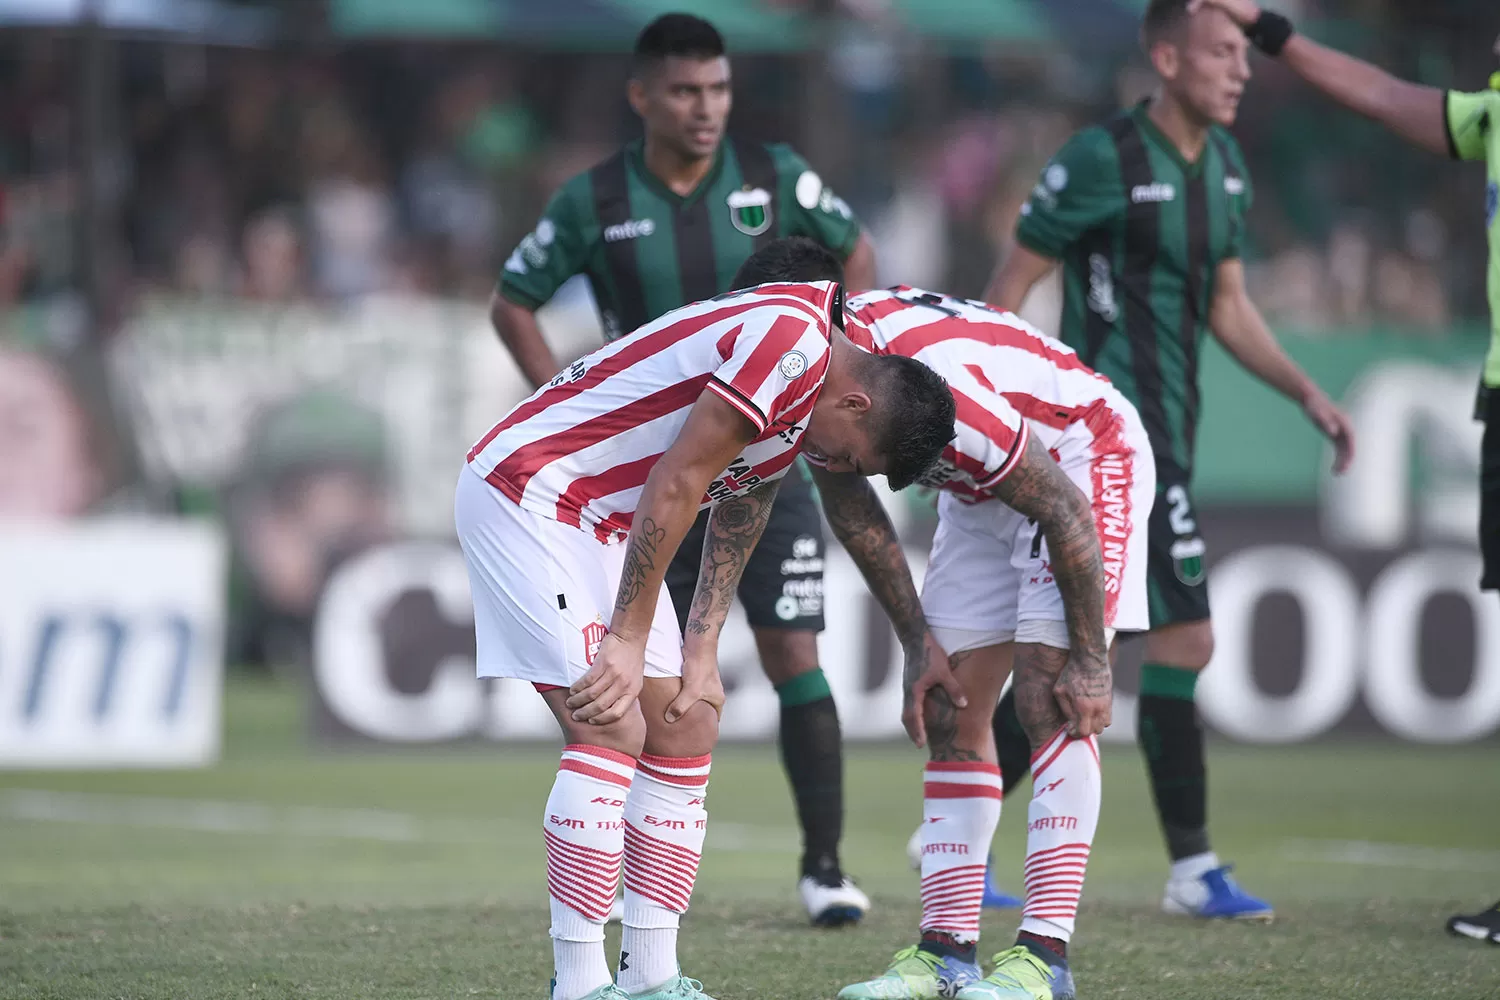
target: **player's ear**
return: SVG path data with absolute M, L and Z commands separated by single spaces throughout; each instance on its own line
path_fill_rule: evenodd
M 647 110 L 647 91 L 645 82 L 638 73 L 631 77 L 627 85 L 627 98 L 630 105 L 637 115 L 644 118 Z
M 1150 47 L 1148 55 L 1154 69 L 1161 78 L 1167 80 L 1173 80 L 1178 74 L 1180 62 L 1180 55 L 1178 47 L 1171 42 L 1164 39 L 1158 39 L 1155 44 Z
M 867 393 L 857 390 L 844 393 L 840 398 L 836 408 L 848 411 L 853 415 L 862 416 L 871 410 L 873 403 L 872 399 Z

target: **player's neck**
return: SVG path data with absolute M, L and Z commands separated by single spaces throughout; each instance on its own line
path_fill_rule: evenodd
M 648 132 L 643 143 L 643 159 L 647 170 L 660 180 L 669 190 L 681 197 L 686 197 L 694 191 L 712 169 L 718 151 L 706 157 L 687 158 L 668 144 L 655 139 Z
M 1206 145 L 1209 126 L 1189 113 L 1185 107 L 1164 90 L 1159 90 L 1152 99 L 1147 109 L 1147 114 L 1151 121 L 1176 148 L 1188 163 L 1195 163 Z

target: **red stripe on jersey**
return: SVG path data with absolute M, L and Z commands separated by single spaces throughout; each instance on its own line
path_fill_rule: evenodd
M 664 453 L 658 453 L 635 461 L 615 466 L 603 473 L 574 480 L 558 501 L 556 517 L 559 522 L 576 527 L 581 526 L 582 511 L 590 502 L 639 485 L 643 485 L 651 469 Z
M 594 532 L 596 539 L 602 543 L 607 542 L 611 535 L 627 536 L 633 524 L 633 512 L 617 512 L 595 524 Z
M 998 393 L 995 387 L 986 374 L 981 366 L 974 364 L 966 364 L 962 367 L 982 386 L 991 393 Z
M 794 350 L 807 329 L 807 325 L 798 318 L 781 316 L 775 320 L 734 376 L 724 381 L 748 399 L 752 400 L 767 381 L 784 355 Z M 763 414 L 758 426 L 762 428 L 771 420 L 771 414 Z
M 955 403 L 957 419 L 983 434 L 1001 449 L 1005 450 L 1008 456 L 1013 456 L 1016 447 L 1024 432 L 1024 423 L 1013 429 L 995 414 L 957 388 L 950 386 Z M 996 470 L 985 470 L 984 475 L 991 475 Z
M 732 355 L 734 345 L 743 328 L 743 323 L 732 328 L 717 341 L 717 349 L 722 360 L 727 360 Z
M 1030 425 L 1022 422 L 1019 439 L 1004 463 L 987 479 L 976 482 L 976 486 L 987 491 L 991 490 L 1008 476 L 1022 462 L 1030 437 Z
M 1035 421 L 1047 427 L 1060 430 L 1084 418 L 1087 407 L 1067 407 L 1046 401 L 1022 392 L 1005 392 L 1000 393 L 1023 418 Z
M 982 462 L 960 452 L 951 443 L 944 448 L 943 459 L 975 481 L 981 480 L 991 474 L 990 470 L 986 469 Z
M 945 316 L 906 331 L 891 339 L 888 346 L 890 351 L 912 357 L 928 347 L 953 340 L 968 339 L 982 344 L 1019 349 L 1046 359 L 1060 369 L 1096 374 L 1070 350 L 1059 348 L 1040 336 L 1003 322 L 973 322 L 965 318 Z
M 758 300 L 720 308 L 708 313 L 689 317 L 633 340 L 615 353 L 602 359 L 591 367 L 577 380 L 545 389 L 518 407 L 489 431 L 468 453 L 469 462 L 481 452 L 503 431 L 527 420 L 551 406 L 572 398 L 639 362 L 664 350 L 713 324 L 769 304 L 763 300 Z
M 820 358 L 810 363 L 806 372 L 795 380 L 778 396 L 773 404 L 770 416 L 773 423 L 786 423 L 790 415 L 787 410 L 795 405 L 800 411 L 801 407 L 798 402 L 822 384 L 825 378 L 831 355 L 830 351 L 824 353 Z
M 766 418 L 752 401 L 748 400 L 732 385 L 714 377 L 709 381 L 706 390 L 714 393 L 742 414 L 753 426 L 757 435 L 766 430 Z
M 712 375 L 703 374 L 658 391 L 628 404 L 522 446 L 507 457 L 485 478 L 519 504 L 529 480 L 545 466 L 559 458 L 585 449 L 626 431 L 691 405 L 701 394 Z
M 862 303 L 853 313 L 856 318 L 867 324 L 877 322 L 904 311 L 918 307 L 911 303 L 895 297 Z M 906 290 L 904 285 L 891 291 Z

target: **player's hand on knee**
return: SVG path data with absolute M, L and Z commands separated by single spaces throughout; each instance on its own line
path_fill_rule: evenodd
M 1099 734 L 1110 725 L 1112 716 L 1112 676 L 1107 658 L 1083 657 L 1071 656 L 1053 687 L 1053 693 L 1064 716 L 1069 736 L 1083 738 Z
M 570 695 L 566 703 L 575 721 L 601 725 L 609 725 L 622 719 L 639 697 L 644 681 L 644 650 L 610 633 L 602 640 L 592 668 L 570 687 Z
M 906 652 L 905 677 L 907 686 L 903 702 L 902 721 L 905 729 L 915 746 L 922 747 L 926 744 L 926 710 L 928 698 L 935 688 L 943 690 L 954 707 L 961 709 L 967 706 L 967 700 L 960 683 L 951 670 L 948 657 L 929 633 L 924 633 L 922 646 L 909 648 Z
M 681 690 L 668 706 L 665 712 L 665 721 L 671 724 L 684 717 L 695 703 L 704 702 L 711 706 L 721 719 L 725 699 L 725 693 L 717 662 L 712 662 L 704 665 L 692 666 L 684 664 Z

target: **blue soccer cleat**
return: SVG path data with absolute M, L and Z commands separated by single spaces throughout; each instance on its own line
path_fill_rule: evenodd
M 1017 909 L 1022 907 L 1024 902 L 1021 898 L 1008 894 L 993 883 L 993 858 L 991 854 L 987 860 L 987 865 L 982 906 L 987 909 Z
M 1163 911 L 1170 914 L 1191 916 L 1206 919 L 1225 919 L 1269 922 L 1274 919 L 1274 909 L 1270 904 L 1244 892 L 1230 875 L 1233 865 L 1224 865 L 1210 869 L 1195 877 L 1168 880 L 1162 902 Z

